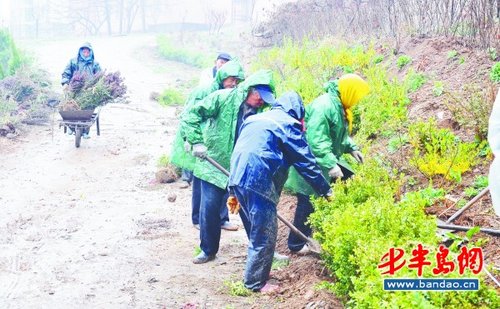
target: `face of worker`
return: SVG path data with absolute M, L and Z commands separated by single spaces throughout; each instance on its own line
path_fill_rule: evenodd
M 82 51 L 82 55 L 85 57 L 89 57 L 90 53 L 90 49 L 86 48 L 83 48 Z
M 236 87 L 238 83 L 238 79 L 236 77 L 232 76 L 230 76 L 223 80 L 222 83 L 224 89 L 234 88 Z
M 218 70 L 221 66 L 227 62 L 227 60 L 221 59 L 217 59 L 215 63 L 216 69 Z
M 261 107 L 264 103 L 260 95 L 257 91 L 250 91 L 247 97 L 246 103 L 253 108 L 257 108 Z

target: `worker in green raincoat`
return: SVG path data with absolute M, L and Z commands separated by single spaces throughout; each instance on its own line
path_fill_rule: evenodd
M 196 177 L 192 175 L 196 161 L 190 149 L 185 149 L 186 143 L 184 135 L 179 125 L 175 138 L 170 158 L 172 163 L 176 166 L 182 169 L 183 180 L 189 183 L 192 181 L 192 212 L 191 217 L 193 225 L 199 229 L 199 215 L 201 195 L 200 180 Z M 240 81 L 244 80 L 244 72 L 240 63 L 236 60 L 232 60 L 222 65 L 217 71 L 214 79 L 212 83 L 208 85 L 202 85 L 195 88 L 191 93 L 179 118 L 181 118 L 188 113 L 189 109 L 193 107 L 211 93 L 221 89 L 230 89 L 235 88 Z M 238 229 L 238 226 L 230 223 L 229 218 L 228 211 L 225 203 L 221 203 L 220 214 L 222 223 L 221 228 L 234 231 Z
M 192 262 L 196 264 L 205 263 L 214 259 L 219 247 L 221 232 L 221 220 L 219 214 L 219 208 L 227 192 L 228 177 L 203 158 L 208 156 L 216 161 L 226 169 L 229 169 L 230 159 L 239 129 L 244 119 L 264 109 L 274 103 L 274 95 L 275 89 L 271 70 L 260 70 L 250 76 L 233 89 L 218 90 L 196 104 L 182 117 L 181 128 L 193 150 L 193 155 L 198 156 L 194 169 L 194 175 L 201 180 L 200 234 L 200 244 L 201 252 Z
M 355 74 L 347 74 L 336 80 L 331 80 L 325 84 L 325 93 L 314 100 L 306 107 L 305 124 L 307 141 L 325 177 L 333 182 L 339 179 L 345 180 L 353 175 L 353 170 L 341 156 L 349 152 L 359 163 L 363 163 L 363 157 L 358 147 L 352 140 L 349 135 L 352 129 L 353 116 L 352 109 L 369 91 L 369 86 L 362 78 Z M 292 167 L 285 188 L 297 194 L 297 207 L 293 224 L 307 236 L 311 236 L 312 230 L 306 223 L 309 215 L 313 212 L 313 207 L 309 199 L 315 192 L 303 178 Z M 310 252 L 305 242 L 293 233 L 289 233 L 288 246 L 291 251 L 305 254 Z

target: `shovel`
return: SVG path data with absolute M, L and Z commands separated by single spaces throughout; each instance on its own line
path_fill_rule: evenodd
M 321 245 L 315 240 L 305 235 L 290 222 L 284 218 L 278 213 L 277 214 L 278 219 L 286 225 L 294 233 L 307 243 L 308 247 L 309 247 L 310 251 L 316 254 L 321 254 Z M 205 161 L 206 160 L 224 174 L 229 177 L 229 172 L 222 166 L 217 162 L 211 158 L 209 157 L 205 157 Z

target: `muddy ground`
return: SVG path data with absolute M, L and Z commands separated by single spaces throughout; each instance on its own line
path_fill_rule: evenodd
M 257 294 L 247 297 L 231 296 L 223 282 L 240 280 L 243 273 L 247 243 L 244 231 L 231 232 L 223 231 L 220 251 L 215 261 L 204 265 L 193 265 L 191 260 L 199 243 L 198 231 L 192 227 L 190 220 L 190 189 L 180 189 L 178 183 L 164 185 L 156 183 L 154 175 L 158 157 L 169 152 L 177 122 L 174 108 L 164 108 L 149 99 L 149 94 L 191 79 L 199 74 L 198 69 L 160 59 L 154 49 L 154 36 L 93 39 L 93 44 L 97 60 L 109 71 L 120 70 L 129 89 L 130 104 L 110 104 L 101 109 L 101 136 L 96 135 L 95 125 L 91 129 L 91 139 L 83 140 L 80 148 L 74 148 L 74 136 L 65 135 L 59 127 L 57 112 L 50 126 L 30 126 L 14 140 L 0 139 L 0 206 L 0 308 L 126 308 L 277 308 L 287 303 L 282 297 L 270 297 Z M 81 41 L 45 41 L 26 44 L 52 76 L 57 90 L 60 75 L 69 58 L 75 56 Z M 168 193 L 176 193 L 176 202 L 167 202 Z M 233 222 L 241 224 L 238 217 L 232 216 Z

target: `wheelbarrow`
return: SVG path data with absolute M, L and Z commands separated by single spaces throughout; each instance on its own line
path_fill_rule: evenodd
M 78 148 L 80 147 L 81 139 L 83 132 L 87 131 L 94 123 L 96 123 L 97 135 L 100 135 L 99 117 L 100 107 L 96 110 L 84 110 L 62 111 L 58 111 L 62 119 L 59 124 L 59 127 L 64 127 L 64 134 L 69 129 L 75 133 L 75 147 Z
M 311 252 L 312 252 L 319 255 L 322 251 L 321 249 L 321 245 L 315 240 L 309 237 L 308 237 L 304 234 L 296 227 L 290 222 L 283 217 L 277 212 L 277 216 L 280 221 L 283 222 L 286 226 L 290 228 L 290 230 L 306 242 Z M 224 174 L 229 177 L 229 172 L 222 166 L 217 162 L 211 158 L 209 157 L 205 157 L 205 161 L 206 160 Z

